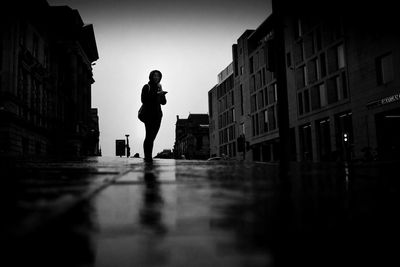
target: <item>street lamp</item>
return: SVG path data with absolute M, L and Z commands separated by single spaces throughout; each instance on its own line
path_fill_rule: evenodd
M 129 134 L 124 135 L 126 136 L 126 153 L 127 151 L 126 155 L 127 153 L 127 158 L 131 157 L 130 156 L 130 152 L 129 141 Z

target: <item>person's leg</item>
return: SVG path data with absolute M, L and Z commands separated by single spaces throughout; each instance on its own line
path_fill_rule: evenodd
M 150 139 L 152 124 L 151 122 L 147 122 L 146 121 L 145 126 L 146 133 L 143 145 L 144 155 L 144 159 L 150 159 L 151 157 L 151 138 Z
M 146 135 L 143 146 L 144 149 L 145 159 L 152 159 L 152 153 L 154 142 L 155 139 L 160 127 L 161 120 L 157 120 L 153 121 L 145 123 L 146 133 Z

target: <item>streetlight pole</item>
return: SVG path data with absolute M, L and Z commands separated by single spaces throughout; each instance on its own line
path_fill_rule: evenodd
M 124 135 L 126 136 L 126 142 L 127 140 L 126 145 L 127 158 L 131 157 L 130 156 L 130 152 L 129 141 L 129 134 Z

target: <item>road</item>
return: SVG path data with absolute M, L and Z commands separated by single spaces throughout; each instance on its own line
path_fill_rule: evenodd
M 291 164 L 287 176 L 280 176 L 278 165 L 262 163 L 248 163 L 232 161 L 196 161 L 156 159 L 153 164 L 144 164 L 141 159 L 100 157 L 59 161 L 11 161 L 0 165 L 5 174 L 2 178 L 1 197 L 3 215 L 1 231 L 4 259 L 11 263 L 6 266 L 94 266 L 98 267 L 115 266 L 290 266 L 304 264 L 308 266 L 359 266 L 367 264 L 386 265 L 398 260 L 398 218 L 399 182 L 396 163 L 362 164 L 348 167 L 342 164 Z

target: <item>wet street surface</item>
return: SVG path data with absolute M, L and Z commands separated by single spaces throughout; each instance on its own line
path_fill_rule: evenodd
M 291 164 L 287 175 L 282 175 L 277 165 L 226 161 L 181 161 L 156 159 L 153 164 L 145 164 L 139 159 L 113 158 L 100 157 L 69 161 L 55 161 L 3 162 L 1 166 L 3 170 L 1 192 L 2 221 L 1 234 L 3 261 L 9 266 L 122 266 L 301 266 L 397 266 L 399 250 L 399 181 L 396 163 L 383 163 L 361 164 L 347 167 L 342 164 Z

